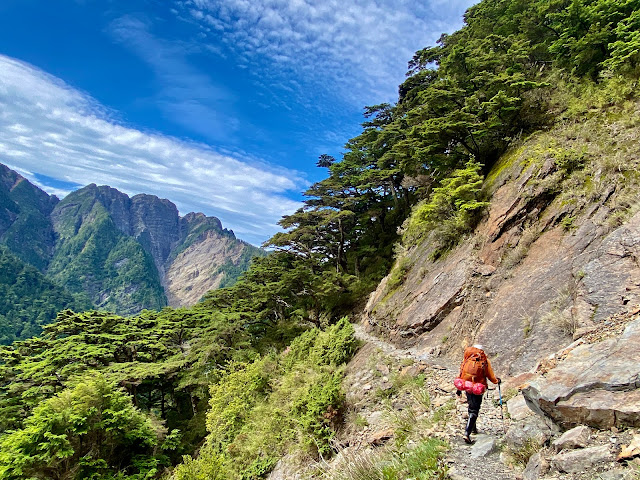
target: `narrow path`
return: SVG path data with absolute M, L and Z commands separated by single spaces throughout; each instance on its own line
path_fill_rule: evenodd
M 479 431 L 476 444 L 472 445 L 465 444 L 462 439 L 463 428 L 466 422 L 466 403 L 458 403 L 453 424 L 445 429 L 445 436 L 452 447 L 445 459 L 449 467 L 449 477 L 453 480 L 512 480 L 518 477 L 517 473 L 502 463 L 498 449 L 498 445 L 509 425 L 509 420 L 501 415 L 498 390 L 492 389 L 485 393 L 477 426 Z M 453 365 L 420 353 L 416 348 L 400 349 L 388 342 L 365 331 L 362 325 L 354 324 L 356 338 L 363 342 L 371 344 L 380 349 L 384 354 L 401 360 L 410 358 L 416 362 L 420 362 L 429 365 L 438 365 L 439 377 L 444 382 L 452 382 L 458 372 L 458 365 Z M 495 442 L 496 446 L 494 452 L 485 456 L 476 456 L 480 449 L 481 443 L 486 441 L 490 443 Z M 506 406 L 503 406 L 503 413 L 506 414 Z M 452 390 L 451 395 L 455 398 Z

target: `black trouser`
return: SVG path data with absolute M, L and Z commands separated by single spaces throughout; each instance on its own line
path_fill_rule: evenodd
M 476 432 L 476 423 L 481 405 L 482 401 L 482 395 L 478 395 L 466 392 L 467 399 L 468 405 L 468 422 L 466 428 L 466 434 L 469 435 Z

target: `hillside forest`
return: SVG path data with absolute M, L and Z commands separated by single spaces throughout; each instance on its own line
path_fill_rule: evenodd
M 489 201 L 484 184 L 501 157 L 531 135 L 562 123 L 576 123 L 595 115 L 623 118 L 637 108 L 640 67 L 640 3 L 636 0 L 483 0 L 466 11 L 464 27 L 408 58 L 408 71 L 395 103 L 366 106 L 361 133 L 347 141 L 341 159 L 322 154 L 317 163 L 327 176 L 307 189 L 303 207 L 279 221 L 284 230 L 265 243 L 272 253 L 256 259 L 235 285 L 211 291 L 192 308 L 165 308 L 126 316 L 87 310 L 60 294 L 64 309 L 38 336 L 0 348 L 0 479 L 52 478 L 57 479 L 265 479 L 283 455 L 295 451 L 308 461 L 332 457 L 332 440 L 342 420 L 345 395 L 342 385 L 346 364 L 358 347 L 349 319 L 386 275 L 389 289 L 404 282 L 403 252 L 426 240 L 436 244 L 432 260 L 444 256 L 481 221 Z M 554 157 L 560 176 L 585 169 L 588 159 L 580 151 L 566 150 Z M 619 174 L 638 184 L 637 170 L 620 168 Z M 633 205 L 619 205 L 618 218 L 622 221 Z

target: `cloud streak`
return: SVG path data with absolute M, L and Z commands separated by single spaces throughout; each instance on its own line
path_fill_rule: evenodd
M 311 84 L 325 91 L 331 91 L 360 106 L 366 102 L 396 100 L 396 86 L 402 80 L 408 61 L 416 50 L 435 43 L 442 32 L 451 32 L 462 25 L 461 12 L 476 2 L 472 0 L 427 0 L 423 2 L 404 0 L 354 0 L 346 2 L 342 0 L 186 0 L 175 3 L 183 16 L 190 15 L 192 20 L 198 23 L 209 38 L 216 41 L 219 37 L 234 54 L 254 70 L 263 75 L 265 58 L 272 64 L 267 70 L 272 83 L 293 86 L 291 79 L 299 78 L 307 86 Z
M 89 183 L 108 184 L 129 194 L 144 193 L 154 194 L 174 202 L 182 213 L 198 211 L 219 217 L 227 227 L 232 228 L 240 237 L 256 243 L 263 241 L 277 230 L 276 223 L 281 216 L 295 210 L 300 205 L 286 196 L 305 187 L 300 172 L 276 168 L 242 153 L 216 150 L 206 145 L 182 140 L 152 132 L 142 131 L 115 121 L 112 113 L 86 94 L 70 87 L 62 81 L 28 64 L 0 55 L 0 161 L 17 170 L 52 193 L 66 193 L 57 186 L 48 186 L 40 180 L 47 177 L 63 182 L 85 185 Z

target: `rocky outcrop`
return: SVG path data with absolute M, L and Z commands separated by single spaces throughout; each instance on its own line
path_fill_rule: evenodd
M 186 306 L 195 304 L 210 290 L 218 288 L 225 277 L 224 267 L 227 263 L 238 264 L 247 246 L 232 237 L 220 234 L 216 230 L 203 232 L 198 240 L 179 253 L 168 265 L 165 276 L 165 290 L 167 294 L 169 304 L 173 306 Z
M 428 351 L 437 351 L 456 359 L 465 345 L 480 342 L 494 359 L 494 365 L 503 376 L 520 374 L 533 368 L 540 358 L 553 353 L 614 315 L 626 312 L 630 306 L 640 302 L 640 212 L 628 210 L 623 222 L 612 221 L 619 214 L 620 196 L 633 195 L 614 181 L 608 182 L 603 169 L 594 167 L 589 175 L 601 186 L 586 199 L 561 191 L 568 175 L 556 166 L 552 152 L 541 154 L 548 146 L 549 137 L 542 135 L 503 157 L 488 176 L 484 186 L 492 201 L 485 217 L 473 233 L 445 256 L 433 261 L 432 255 L 435 243 L 428 238 L 408 250 L 399 261 L 404 267 L 409 266 L 404 283 L 393 290 L 385 280 L 371 296 L 363 314 L 363 323 L 402 344 L 417 345 Z M 587 141 L 572 131 L 574 141 L 582 146 Z M 604 155 L 597 145 L 592 156 Z M 583 189 L 575 180 L 568 188 Z M 608 132 L 603 132 L 608 141 L 615 141 Z M 593 134 L 593 125 L 583 136 Z M 625 148 L 638 149 L 630 143 Z
M 140 194 L 131 198 L 131 205 L 130 214 L 132 234 L 151 255 L 162 278 L 164 278 L 165 270 L 165 264 L 172 250 L 181 242 L 180 221 L 177 207 L 168 200 L 151 195 Z
M 557 455 L 552 458 L 552 467 L 561 472 L 572 473 L 578 473 L 595 467 L 601 464 L 605 464 L 613 459 L 613 455 L 611 454 L 608 446 L 604 445 L 563 452 Z
M 552 418 L 560 424 L 567 425 L 585 424 L 600 428 L 609 428 L 613 426 L 640 426 L 640 355 L 640 317 L 630 322 L 620 337 L 608 339 L 592 344 L 577 342 L 563 351 L 563 358 L 546 374 L 531 382 L 523 391 L 527 404 L 533 409 Z
M 589 443 L 591 433 L 591 429 L 583 425 L 579 426 L 565 432 L 557 439 L 552 442 L 552 446 L 558 451 L 565 449 L 585 448 Z

